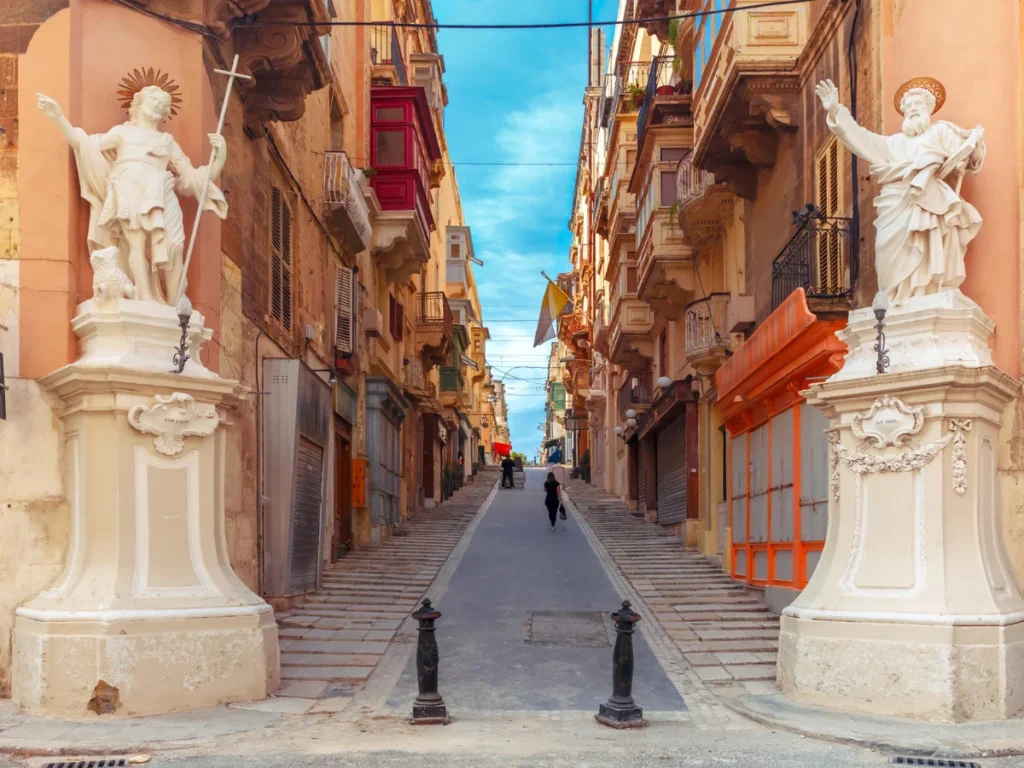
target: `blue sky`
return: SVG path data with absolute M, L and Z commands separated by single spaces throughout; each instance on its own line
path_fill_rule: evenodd
M 585 28 L 548 30 L 440 30 L 438 40 L 445 61 L 449 103 L 445 117 L 448 146 L 457 174 L 467 223 L 472 229 L 476 254 L 486 265 L 474 268 L 484 315 L 492 337 L 486 351 L 497 379 L 505 373 L 513 448 L 532 456 L 542 436 L 536 427 L 544 421 L 543 385 L 549 345 L 532 348 L 541 298 L 546 284 L 541 269 L 551 275 L 568 269 L 568 250 L 571 238 L 567 227 L 572 198 L 582 119 L 582 101 L 587 75 L 587 33 Z M 434 13 L 439 23 L 513 23 L 586 21 L 587 0 L 433 0 Z M 618 4 L 617 0 L 594 0 L 594 19 L 614 19 Z M 508 163 L 502 166 L 472 165 L 476 163 Z M 560 162 L 565 165 L 528 165 Z

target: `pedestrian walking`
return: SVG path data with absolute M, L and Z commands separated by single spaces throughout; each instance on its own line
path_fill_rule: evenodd
M 507 481 L 509 488 L 514 488 L 513 471 L 515 468 L 515 462 L 510 457 L 506 457 L 501 464 L 502 469 L 501 488 L 504 489 Z
M 548 512 L 551 530 L 555 530 L 555 525 L 556 517 L 560 514 L 562 520 L 567 519 L 566 513 L 560 499 L 561 492 L 560 487 L 560 483 L 557 481 L 553 472 L 549 472 L 544 486 L 545 492 L 545 500 L 544 502 Z

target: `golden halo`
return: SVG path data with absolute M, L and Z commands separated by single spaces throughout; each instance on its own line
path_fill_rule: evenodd
M 165 73 L 160 70 L 150 67 L 142 70 L 136 69 L 122 78 L 121 82 L 118 87 L 117 94 L 123 108 L 129 110 L 135 95 L 144 88 L 148 86 L 157 86 L 169 94 L 171 98 L 170 113 L 167 119 L 171 119 L 178 114 L 178 109 L 182 103 L 182 97 L 178 92 L 180 87 Z
M 944 87 L 941 82 L 933 78 L 925 77 L 920 77 L 911 79 L 899 87 L 896 92 L 894 98 L 894 104 L 897 111 L 902 117 L 904 113 L 901 106 L 901 101 L 908 91 L 915 89 L 922 89 L 927 91 L 933 95 L 935 99 L 935 106 L 931 113 L 933 114 L 939 111 L 945 102 L 946 98 L 946 92 Z

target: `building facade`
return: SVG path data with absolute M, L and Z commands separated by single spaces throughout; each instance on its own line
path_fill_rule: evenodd
M 104 0 L 26 3 L 0 47 L 0 74 L 6 95 L 0 113 L 0 200 L 5 218 L 0 242 L 0 367 L 6 410 L 0 424 L 0 489 L 5 526 L 0 555 L 19 566 L 0 573 L 0 695 L 10 695 L 11 631 L 17 606 L 51 585 L 67 567 L 76 506 L 70 436 L 58 417 L 64 406 L 43 381 L 80 355 L 71 322 L 93 290 L 85 237 L 87 203 L 80 198 L 74 159 L 59 133 L 35 105 L 37 91 L 57 99 L 70 122 L 93 134 L 125 121 L 117 90 L 129 82 L 159 82 L 181 99 L 165 126 L 197 168 L 207 153 L 227 81 L 220 74 L 237 54 L 241 74 L 228 101 L 224 131 L 228 160 L 219 182 L 229 206 L 226 219 L 204 216 L 188 278 L 189 295 L 213 336 L 201 351 L 201 365 L 249 393 L 231 410 L 225 435 L 223 540 L 230 566 L 248 589 L 280 608 L 320 587 L 323 570 L 348 551 L 384 541 L 411 516 L 446 499 L 473 476 L 498 437 L 509 437 L 503 391 L 493 389 L 486 358 L 487 333 L 472 271 L 472 245 L 444 132 L 444 65 L 433 30 L 394 24 L 432 22 L 430 0 L 380 0 L 337 3 L 309 0 L 246 3 L 261 23 L 255 27 L 233 2 L 148 2 L 144 11 Z M 330 20 L 361 23 L 357 26 L 328 26 Z
M 804 390 L 841 369 L 846 348 L 836 337 L 852 308 L 869 305 L 876 290 L 872 201 L 878 190 L 864 166 L 847 152 L 828 129 L 813 87 L 824 78 L 834 81 L 860 124 L 883 134 L 899 132 L 900 119 L 890 101 L 900 83 L 922 74 L 940 78 L 949 93 L 948 118 L 960 124 L 999 124 L 995 140 L 1014 173 L 980 175 L 967 182 L 986 223 L 970 250 L 976 259 L 1000 233 L 1017 243 L 1012 201 L 1019 200 L 1020 142 L 1006 134 L 1007 119 L 997 106 L 1006 94 L 990 88 L 976 104 L 975 86 L 958 62 L 974 62 L 978 54 L 920 15 L 937 6 L 983 37 L 979 20 L 954 3 L 820 0 L 777 8 L 750 8 L 751 0 L 623 0 L 619 20 L 705 13 L 678 21 L 618 26 L 605 62 L 592 53 L 591 68 L 603 73 L 587 90 L 576 198 L 573 205 L 573 266 L 584 296 L 592 353 L 587 404 L 594 443 L 593 482 L 626 499 L 636 514 L 678 531 L 684 545 L 717 559 L 734 578 L 762 590 L 778 610 L 792 601 L 813 574 L 826 538 L 828 522 L 828 421 L 804 400 Z M 963 290 L 1000 324 L 994 349 L 1000 367 L 1020 377 L 1020 300 L 969 269 Z M 1019 572 L 1024 573 L 1021 525 L 1016 510 L 1020 471 L 1014 439 L 1020 421 L 1012 408 L 1006 413 L 1001 461 L 1003 518 L 1010 550 Z M 1010 63 L 1003 90 L 1019 92 L 1019 48 L 1009 31 L 995 42 Z M 1006 1 L 985 10 L 1019 24 L 1017 3 Z M 1019 283 L 1019 257 L 1007 255 L 1004 267 Z

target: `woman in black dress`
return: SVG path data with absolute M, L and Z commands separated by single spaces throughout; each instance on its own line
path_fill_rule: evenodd
M 560 485 L 553 473 L 549 472 L 544 487 L 546 493 L 544 502 L 547 509 L 550 522 L 551 530 L 555 530 L 555 523 L 560 505 Z

